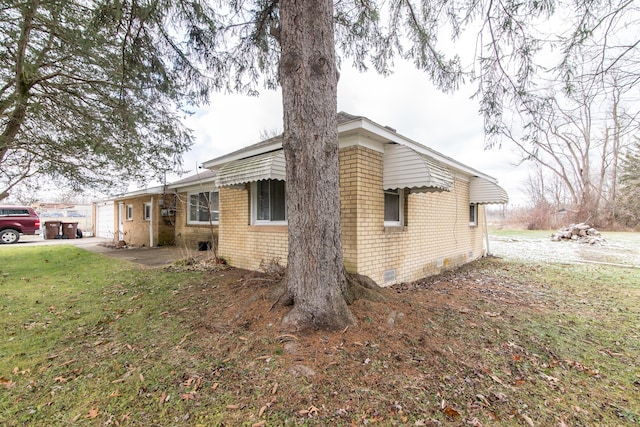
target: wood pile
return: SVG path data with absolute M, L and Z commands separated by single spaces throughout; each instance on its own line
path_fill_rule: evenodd
M 552 241 L 560 241 L 567 240 L 576 241 L 580 243 L 586 243 L 592 245 L 600 245 L 605 243 L 605 239 L 601 237 L 601 233 L 591 226 L 585 223 L 581 223 L 577 224 L 571 224 L 568 226 L 563 227 L 553 234 L 551 238 Z

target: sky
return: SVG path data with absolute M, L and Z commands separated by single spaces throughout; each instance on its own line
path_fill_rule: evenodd
M 453 94 L 444 94 L 434 88 L 426 74 L 403 62 L 396 65 L 393 75 L 385 77 L 373 71 L 363 73 L 348 67 L 342 67 L 338 88 L 338 111 L 366 117 L 377 123 L 395 128 L 398 133 L 496 178 L 499 184 L 510 194 L 510 206 L 526 205 L 526 198 L 522 191 L 522 184 L 528 174 L 526 166 L 515 166 L 518 160 L 518 154 L 505 142 L 501 148 L 486 150 L 482 121 L 477 100 L 471 98 L 475 87 L 465 86 Z M 262 90 L 259 97 L 213 94 L 210 104 L 186 119 L 186 124 L 194 131 L 195 143 L 190 151 L 183 156 L 183 167 L 187 172 L 184 176 L 195 173 L 201 163 L 258 142 L 262 132 L 282 132 L 282 101 L 280 91 Z M 179 179 L 178 175 L 168 176 L 169 182 Z

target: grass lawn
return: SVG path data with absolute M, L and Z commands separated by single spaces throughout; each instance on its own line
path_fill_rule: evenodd
M 270 305 L 272 277 L 235 269 L 207 271 L 145 268 L 67 245 L 60 246 L 5 248 L 0 252 L 0 425 L 225 426 L 337 425 L 428 426 L 435 425 L 509 426 L 640 425 L 640 282 L 638 270 L 592 265 L 548 265 L 485 259 L 444 275 L 388 289 L 386 302 L 358 301 L 351 307 L 359 323 L 339 333 L 281 331 L 278 326 L 284 311 Z

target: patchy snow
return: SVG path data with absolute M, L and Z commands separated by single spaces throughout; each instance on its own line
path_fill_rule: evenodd
M 490 235 L 490 253 L 495 256 L 510 259 L 546 262 L 575 263 L 593 263 L 612 264 L 640 268 L 640 233 L 602 233 L 605 241 L 602 245 L 592 245 L 571 241 L 551 241 L 551 235 L 545 238 L 539 237 L 532 237 L 523 231 L 522 235 L 504 236 Z

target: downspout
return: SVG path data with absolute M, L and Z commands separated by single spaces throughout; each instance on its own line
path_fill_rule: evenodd
M 486 205 L 483 205 L 484 217 L 485 234 L 486 244 L 486 251 L 485 256 L 489 256 L 491 255 L 490 251 L 489 242 L 488 225 L 486 209 Z
M 150 239 L 150 243 L 149 247 L 154 247 L 154 235 L 153 231 L 154 213 L 154 198 L 155 197 L 151 196 L 150 210 L 149 217 L 149 227 Z

